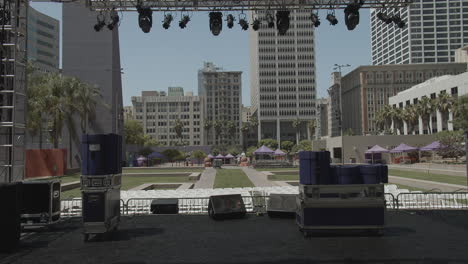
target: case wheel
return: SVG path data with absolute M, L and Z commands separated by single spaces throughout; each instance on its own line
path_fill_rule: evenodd
M 87 234 L 83 234 L 83 240 L 84 242 L 88 242 L 89 240 L 89 236 L 91 235 Z

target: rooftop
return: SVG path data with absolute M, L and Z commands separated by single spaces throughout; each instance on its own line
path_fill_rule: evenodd
M 94 240 L 84 244 L 81 231 L 81 218 L 69 219 L 49 231 L 34 233 L 23 238 L 20 250 L 8 256 L 0 254 L 0 263 L 140 263 L 306 263 L 435 263 L 468 263 L 468 232 L 467 211 L 426 211 L 422 212 L 388 211 L 386 217 L 386 225 L 384 237 L 373 237 L 362 234 L 358 236 L 342 235 L 338 234 L 317 236 L 305 239 L 299 231 L 293 219 L 274 219 L 264 216 L 248 215 L 245 219 L 218 221 L 214 221 L 205 216 L 159 215 L 124 217 L 118 231 L 106 240 L 102 241 Z

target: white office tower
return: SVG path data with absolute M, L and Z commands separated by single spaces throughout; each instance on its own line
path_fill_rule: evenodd
M 315 76 L 315 56 L 314 27 L 310 19 L 310 11 L 290 11 L 290 27 L 285 35 L 280 35 L 276 27 L 276 15 L 273 11 L 275 27 L 269 28 L 266 21 L 267 11 L 260 11 L 252 15 L 263 21 L 258 31 L 250 30 L 250 48 L 251 68 L 250 79 L 252 113 L 257 116 L 259 121 L 258 132 L 259 140 L 269 138 L 277 139 L 278 142 L 286 140 L 295 142 L 298 140 L 309 139 L 313 136 L 307 128 L 307 122 L 315 118 L 316 81 Z M 298 128 L 293 127 L 293 121 L 298 119 L 302 121 Z
M 440 63 L 455 62 L 455 50 L 461 48 L 468 43 L 468 0 L 414 0 L 413 3 L 406 8 L 396 9 L 375 9 L 371 10 L 371 35 L 372 57 L 373 65 L 394 64 L 435 63 Z M 394 21 L 387 23 L 378 18 L 379 11 L 391 18 L 398 14 L 402 20 L 407 24 L 402 30 Z

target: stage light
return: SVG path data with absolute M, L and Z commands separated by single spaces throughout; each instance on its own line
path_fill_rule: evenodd
M 266 20 L 267 22 L 268 28 L 274 28 L 275 24 L 274 23 L 274 16 L 271 14 L 273 13 L 267 12 L 266 16 Z
M 397 25 L 402 21 L 399 15 L 397 14 L 398 15 L 394 15 L 392 19 L 393 22 Z
M 283 11 L 277 11 L 276 16 L 276 23 L 279 36 L 280 35 L 285 35 L 289 28 L 290 24 L 290 20 L 289 15 L 290 15 L 290 11 L 286 11 L 282 10 Z
M 183 29 L 184 28 L 185 28 L 190 20 L 190 17 L 188 15 L 184 15 L 180 21 L 179 22 L 179 27 Z
M 360 4 L 355 2 L 356 3 L 351 3 L 347 5 L 348 6 L 344 9 L 345 17 L 345 23 L 348 29 L 349 30 L 353 30 L 359 23 L 359 10 L 361 6 Z
M 401 21 L 396 25 L 401 29 L 403 29 L 406 25 L 406 24 L 403 20 Z
M 110 14 L 111 23 L 107 26 L 109 30 L 113 30 L 116 26 L 118 26 L 120 18 L 119 20 L 119 18 L 118 13 L 114 10 L 116 9 L 113 9 Z
M 99 18 L 98 21 L 94 26 L 94 30 L 97 32 L 98 32 L 106 25 L 104 21 L 99 21 Z
M 164 16 L 163 27 L 163 28 L 167 30 L 170 26 L 170 25 L 173 20 L 173 16 L 171 14 L 167 14 Z
M 246 19 L 242 18 L 243 19 L 239 19 L 239 24 L 243 30 L 248 30 L 249 26 L 249 25 Z
M 220 33 L 222 29 L 222 13 L 220 12 L 210 12 L 209 15 L 210 19 L 209 21 L 210 25 L 210 29 L 212 33 L 214 36 L 218 36 Z
M 137 7 L 137 10 L 139 14 L 138 19 L 139 23 L 139 27 L 141 28 L 144 33 L 149 33 L 151 29 L 152 25 L 152 12 L 151 8 L 147 7 L 141 7 L 139 4 Z
M 326 18 L 330 23 L 330 25 L 334 25 L 333 26 L 339 23 L 338 22 L 338 21 L 333 13 L 328 13 L 330 14 L 327 14 Z
M 228 14 L 230 15 L 227 15 L 227 20 L 226 18 L 228 28 L 231 28 L 229 29 L 233 28 L 235 19 L 233 15 L 232 14 Z
M 321 26 L 320 25 L 321 23 L 319 18 L 318 15 L 319 14 L 313 13 L 312 13 L 310 18 L 315 27 Z
M 252 29 L 255 31 L 258 31 L 260 27 L 261 23 L 259 19 L 257 18 L 255 19 L 254 20 L 252 25 Z

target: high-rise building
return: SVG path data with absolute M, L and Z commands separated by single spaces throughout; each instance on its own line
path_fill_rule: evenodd
M 394 64 L 435 63 L 440 63 L 455 62 L 455 50 L 463 46 L 468 44 L 468 1 L 464 0 L 414 0 L 408 7 L 399 9 L 375 9 L 371 10 L 371 35 L 372 57 L 373 65 Z M 398 15 L 406 22 L 406 26 L 402 30 L 394 23 L 386 23 L 380 20 L 377 16 L 378 12 L 383 12 L 389 16 Z
M 245 123 L 250 122 L 251 116 L 251 107 L 248 107 L 242 106 L 242 122 Z
M 468 45 L 465 46 L 456 50 L 455 55 L 455 62 L 464 63 L 468 63 Z
M 343 129 L 343 133 L 351 133 L 356 135 L 369 134 L 374 134 L 378 132 L 375 120 L 376 113 L 389 103 L 389 97 L 393 96 L 413 86 L 435 77 L 446 75 L 456 75 L 464 72 L 468 69 L 466 63 L 440 63 L 438 64 L 419 64 L 397 65 L 360 66 L 341 78 L 342 121 Z
M 184 96 L 184 91 L 183 87 L 169 87 L 168 90 L 168 96 Z
M 327 90 L 329 95 L 328 114 L 328 119 L 329 133 L 331 137 L 341 136 L 342 117 L 341 112 L 342 112 L 341 105 L 341 72 L 333 72 L 331 76 L 331 87 Z
M 204 131 L 203 125 L 204 115 L 204 103 L 203 99 L 197 96 L 160 96 L 160 93 L 155 91 L 144 91 L 141 96 L 132 96 L 133 111 L 135 119 L 141 122 L 143 126 L 145 134 L 149 135 L 163 145 L 172 146 L 181 144 L 194 146 L 195 145 L 204 145 L 203 131 Z M 175 124 L 178 119 L 182 122 L 183 126 L 182 138 L 178 137 L 175 131 Z
M 316 134 L 314 135 L 316 139 L 319 139 L 323 137 L 327 137 L 329 135 L 328 130 L 329 125 L 328 124 L 328 105 L 329 101 L 328 98 L 320 98 L 322 99 L 317 99 L 316 105 L 317 109 L 316 111 L 317 115 L 316 126 Z
M 133 106 L 124 106 L 124 121 L 130 120 L 134 120 L 135 119 L 134 115 Z
M 29 6 L 28 13 L 28 33 L 27 48 L 28 60 L 31 61 L 36 69 L 43 72 L 59 72 L 60 54 L 60 25 L 59 21 L 40 12 Z
M 315 118 L 315 104 L 316 94 L 314 26 L 310 19 L 310 12 L 296 10 L 290 12 L 290 26 L 286 34 L 280 36 L 276 27 L 270 29 L 266 23 L 262 23 L 258 31 L 250 30 L 249 36 L 251 65 L 250 76 L 251 100 L 251 112 L 257 116 L 259 122 L 258 131 L 258 139 L 272 138 L 279 141 L 289 140 L 295 142 L 297 133 L 299 139 L 311 138 L 310 132 L 307 128 L 307 121 Z M 260 11 L 254 15 L 266 22 L 267 11 Z M 298 129 L 293 127 L 293 121 L 298 119 L 303 121 Z
M 202 97 L 206 104 L 205 113 L 206 120 L 210 122 L 211 126 L 206 132 L 207 145 L 235 144 L 237 145 L 241 144 L 240 132 L 241 120 L 241 112 L 242 84 L 241 71 L 225 71 L 220 68 L 214 66 L 214 64 L 204 62 L 204 68 L 199 70 L 198 75 L 198 80 L 199 84 L 198 91 L 198 95 Z

